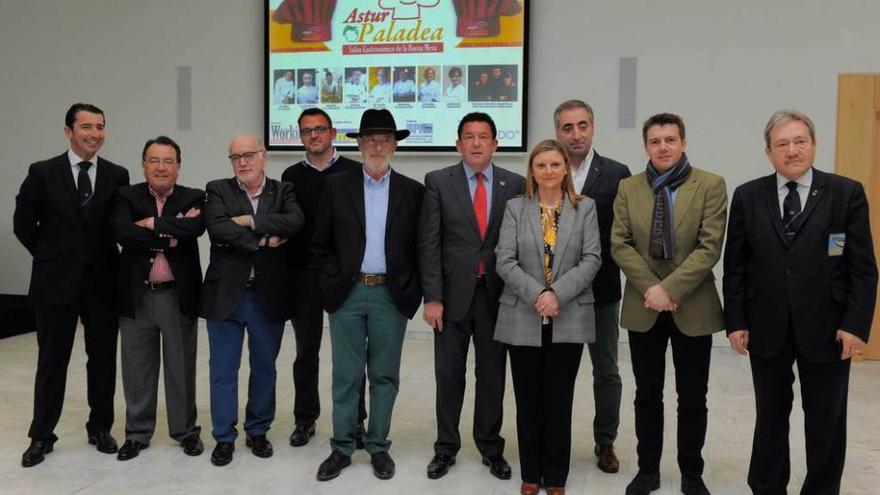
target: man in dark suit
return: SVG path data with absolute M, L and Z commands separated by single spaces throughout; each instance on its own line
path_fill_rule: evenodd
M 320 481 L 334 479 L 350 462 L 355 446 L 358 395 L 366 366 L 370 385 L 370 414 L 364 447 L 370 455 L 374 473 L 379 479 L 389 479 L 394 475 L 395 465 L 388 453 L 392 410 L 399 386 L 399 369 L 406 321 L 413 317 L 421 301 L 421 295 L 416 246 L 417 227 L 424 186 L 392 170 L 390 164 L 398 142 L 409 135 L 409 130 L 398 130 L 390 111 L 369 109 L 362 115 L 359 132 L 347 134 L 357 138 L 363 161 L 362 168 L 333 175 L 327 181 L 313 239 L 313 265 L 319 270 L 318 281 L 329 316 L 332 348 L 333 434 L 331 441 L 332 453 L 319 467 L 317 477 Z
M 878 277 L 873 248 L 866 196 L 861 183 L 813 168 L 816 141 L 813 122 L 804 114 L 782 110 L 771 117 L 764 131 L 766 154 L 777 173 L 751 181 L 737 188 L 732 199 L 724 264 L 725 325 L 731 345 L 739 354 L 750 354 L 757 412 L 748 482 L 754 493 L 785 493 L 789 478 L 789 417 L 792 406 L 793 363 L 797 364 L 805 421 L 807 475 L 800 493 L 839 493 L 846 448 L 846 411 L 850 358 L 861 354 L 869 335 L 874 309 Z
M 459 425 L 466 381 L 467 352 L 472 337 L 476 354 L 475 362 L 476 386 L 474 414 L 474 440 L 492 474 L 501 479 L 509 479 L 512 471 L 503 456 L 505 440 L 499 435 L 502 424 L 506 368 L 506 347 L 494 339 L 494 330 L 503 283 L 495 270 L 495 247 L 506 201 L 524 191 L 524 177 L 493 165 L 492 156 L 498 145 L 496 125 L 486 113 L 469 113 L 459 122 L 456 146 L 463 158 L 459 163 L 427 174 L 419 232 L 419 261 L 425 301 L 423 318 L 434 330 L 437 436 L 434 446 L 435 453 L 427 468 L 428 477 L 435 480 L 446 474 L 461 446 Z
M 595 123 L 593 108 L 582 100 L 569 100 L 559 104 L 554 113 L 556 139 L 567 147 L 576 191 L 594 200 L 596 204 L 602 255 L 602 265 L 592 284 L 595 299 L 596 341 L 587 345 L 593 368 L 593 382 L 595 413 L 593 424 L 593 431 L 595 443 L 594 451 L 599 469 L 608 473 L 616 473 L 619 469 L 619 461 L 613 449 L 618 430 L 622 385 L 618 367 L 619 318 L 619 304 L 621 297 L 620 269 L 611 256 L 610 237 L 614 217 L 613 204 L 620 181 L 631 175 L 629 168 L 623 164 L 598 154 L 593 147 Z
M 320 402 L 318 389 L 319 355 L 323 329 L 323 299 L 316 282 L 317 272 L 308 266 L 308 250 L 314 232 L 317 213 L 322 207 L 321 198 L 327 177 L 334 174 L 361 168 L 361 164 L 338 154 L 333 144 L 337 132 L 328 114 L 319 108 L 310 108 L 303 111 L 298 120 L 301 141 L 305 149 L 305 156 L 303 160 L 287 168 L 282 175 L 282 181 L 292 184 L 299 204 L 304 214 L 304 224 L 302 230 L 288 242 L 291 272 L 296 293 L 293 298 L 293 314 L 291 319 L 296 339 L 296 357 L 293 364 L 293 376 L 295 391 L 294 410 L 295 428 L 290 437 L 290 445 L 297 447 L 306 445 L 315 432 L 315 423 L 320 413 Z M 359 417 L 357 441 L 359 448 L 363 448 L 363 420 L 367 417 L 362 391 L 359 403 Z
M 206 230 L 201 213 L 205 199 L 204 191 L 183 186 L 177 183 L 180 160 L 180 146 L 169 137 L 161 136 L 146 142 L 142 154 L 142 166 L 146 182 L 120 188 L 117 192 L 113 220 L 117 241 L 122 247 L 118 282 L 122 377 L 126 403 L 126 440 L 116 457 L 123 461 L 137 457 L 140 451 L 148 447 L 155 429 L 160 356 L 163 364 L 167 414 L 170 436 L 181 443 L 184 453 L 191 456 L 200 455 L 203 450 L 197 418 L 195 393 L 198 308 L 201 279 L 198 238 Z
M 235 177 L 208 182 L 204 215 L 211 242 L 210 264 L 204 278 L 200 313 L 207 321 L 210 351 L 210 371 L 212 434 L 217 443 L 211 457 L 212 463 L 220 467 L 231 462 L 238 433 L 236 427 L 238 416 L 238 377 L 245 327 L 248 333 L 250 373 L 244 429 L 247 435 L 246 444 L 257 457 L 270 458 L 274 450 L 266 435 L 275 416 L 276 359 L 280 348 L 285 321 L 290 317 L 289 296 L 291 291 L 287 251 L 278 248 L 301 230 L 303 217 L 291 185 L 268 178 L 265 173 L 266 151 L 261 140 L 253 135 L 240 135 L 229 144 L 229 156 Z
M 62 411 L 68 366 L 78 319 L 82 319 L 87 356 L 87 382 L 90 413 L 86 426 L 88 441 L 104 453 L 116 453 L 117 445 L 110 433 L 114 418 L 113 399 L 115 390 L 117 327 L 114 292 L 118 255 L 110 220 L 113 197 L 117 187 L 129 184 L 129 175 L 126 169 L 97 156 L 105 138 L 105 120 L 103 112 L 92 104 L 76 103 L 66 113 L 64 132 L 71 144 L 68 151 L 54 158 L 32 164 L 17 196 L 14 217 L 14 233 L 33 257 L 29 296 L 35 307 L 39 353 L 35 385 L 34 414 L 29 433 L 31 444 L 22 457 L 22 466 L 27 467 L 39 464 L 57 441 L 54 431 Z

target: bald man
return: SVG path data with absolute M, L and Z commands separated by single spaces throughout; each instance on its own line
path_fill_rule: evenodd
M 217 443 L 211 457 L 213 465 L 222 466 L 232 462 L 238 422 L 238 378 L 244 335 L 247 328 L 250 372 L 244 429 L 247 437 L 246 444 L 257 457 L 270 458 L 274 451 L 266 435 L 274 419 L 275 409 L 276 359 L 279 351 L 285 321 L 290 317 L 289 302 L 288 253 L 281 246 L 301 229 L 304 217 L 296 201 L 292 185 L 267 178 L 265 171 L 267 156 L 262 141 L 256 136 L 240 135 L 229 144 L 229 157 L 235 177 L 209 182 L 206 187 L 207 200 L 204 210 L 205 222 L 211 243 L 210 262 L 204 279 L 200 315 L 207 320 L 210 351 L 210 377 L 212 434 Z

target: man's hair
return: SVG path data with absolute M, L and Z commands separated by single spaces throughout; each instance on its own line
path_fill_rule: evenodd
M 460 140 L 464 125 L 470 122 L 484 122 L 488 124 L 491 130 L 492 138 L 497 140 L 497 128 L 492 118 L 488 114 L 480 112 L 472 112 L 465 115 L 458 124 L 457 134 Z
M 81 111 L 85 111 L 91 113 L 100 114 L 105 122 L 106 124 L 106 118 L 103 111 L 94 105 L 86 103 L 74 103 L 68 110 L 65 116 L 65 126 L 72 129 L 77 115 Z
M 175 151 L 176 155 L 176 159 L 178 163 L 181 163 L 181 151 L 179 145 L 173 140 L 166 136 L 162 135 L 153 139 L 147 140 L 143 148 L 142 155 L 142 162 L 146 161 L 146 154 L 149 147 L 155 144 L 173 147 Z
M 800 112 L 792 110 L 781 110 L 774 113 L 770 118 L 764 129 L 764 138 L 766 147 L 770 149 L 770 134 L 775 127 L 793 121 L 802 122 L 807 126 L 811 140 L 815 143 L 816 141 L 814 124 L 808 116 Z
M 308 108 L 303 110 L 297 120 L 298 126 L 301 126 L 301 122 L 304 117 L 320 115 L 326 119 L 328 126 L 332 128 L 332 122 L 331 118 L 328 113 L 321 109 L 316 107 Z
M 681 140 L 685 140 L 686 134 L 685 129 L 685 125 L 681 117 L 675 114 L 669 113 L 659 113 L 648 118 L 644 123 L 642 129 L 643 143 L 647 145 L 647 133 L 649 128 L 655 126 L 674 125 L 678 127 L 679 133 Z
M 558 105 L 555 110 L 553 115 L 554 121 L 554 128 L 559 128 L 559 118 L 562 112 L 577 109 L 584 109 L 589 115 L 590 123 L 594 123 L 594 112 L 591 106 L 582 100 L 576 99 L 570 99 Z
M 454 77 L 453 74 L 457 74 L 458 78 L 459 77 L 463 76 L 462 71 L 459 67 L 453 67 L 449 69 L 448 74 L 449 78 Z

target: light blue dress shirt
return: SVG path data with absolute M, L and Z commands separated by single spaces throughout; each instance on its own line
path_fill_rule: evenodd
M 364 197 L 366 246 L 360 272 L 371 274 L 386 274 L 385 237 L 390 185 L 390 169 L 377 182 L 364 171 Z
M 484 186 L 486 190 L 487 206 L 487 221 L 491 214 L 492 195 L 493 165 L 491 164 L 482 171 L 483 175 Z M 467 179 L 472 204 L 473 202 L 477 185 L 476 172 L 462 161 L 462 168 L 463 166 Z

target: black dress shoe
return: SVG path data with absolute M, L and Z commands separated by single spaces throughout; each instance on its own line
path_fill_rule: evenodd
M 124 461 L 132 459 L 138 456 L 140 451 L 149 447 L 149 445 L 135 440 L 127 439 L 118 451 L 117 456 L 118 461 Z
M 482 462 L 485 465 L 490 467 L 490 473 L 498 479 L 507 480 L 511 478 L 511 469 L 508 463 L 501 454 L 488 457 L 483 457 Z
M 710 492 L 704 483 L 702 477 L 698 475 L 683 475 L 681 483 L 681 492 L 685 495 L 710 495 Z
M 267 438 L 266 435 L 256 435 L 246 437 L 246 446 L 249 447 L 254 455 L 261 458 L 268 458 L 273 456 L 273 447 L 271 443 Z
M 387 480 L 393 477 L 395 473 L 395 464 L 393 460 L 386 451 L 382 451 L 371 454 L 371 462 L 374 474 L 378 479 Z
M 118 449 L 118 446 L 116 441 L 109 432 L 99 431 L 100 432 L 88 433 L 88 443 L 92 445 L 96 445 L 97 450 L 103 453 L 110 454 L 117 453 Z
M 317 480 L 322 481 L 327 481 L 336 478 L 344 468 L 351 465 L 351 458 L 339 451 L 333 450 L 329 457 L 320 464 L 317 474 Z
M 356 428 L 355 437 L 356 449 L 365 449 L 364 435 L 365 437 L 365 428 L 363 422 L 359 422 Z
M 454 465 L 456 461 L 456 457 L 445 454 L 435 454 L 434 456 L 427 466 L 427 475 L 429 479 L 437 479 L 447 474 L 450 466 Z
M 232 461 L 235 447 L 233 442 L 217 442 L 211 456 L 211 462 L 216 466 L 224 466 L 228 464 Z
M 181 445 L 185 454 L 189 456 L 198 456 L 202 454 L 204 450 L 204 446 L 198 434 L 186 437 L 181 440 Z
M 659 472 L 650 472 L 639 470 L 633 480 L 627 485 L 625 493 L 627 495 L 648 495 L 651 491 L 659 489 L 660 485 L 660 477 Z
M 290 445 L 296 447 L 304 446 L 308 443 L 311 437 L 315 435 L 316 428 L 314 422 L 306 424 L 300 424 L 296 425 L 295 429 L 290 436 Z
M 23 467 L 31 467 L 40 463 L 45 459 L 45 455 L 52 452 L 56 439 L 49 439 L 47 440 L 32 440 L 29 446 L 23 454 L 22 457 L 21 463 Z

